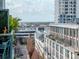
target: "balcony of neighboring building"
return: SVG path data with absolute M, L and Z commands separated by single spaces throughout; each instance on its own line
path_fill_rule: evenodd
M 53 32 L 51 32 L 50 35 L 46 35 L 46 37 L 47 37 L 60 44 L 65 46 L 66 47 L 70 48 L 77 52 L 79 52 L 79 45 L 78 41 L 79 41 L 77 37 L 70 36 L 59 33 Z

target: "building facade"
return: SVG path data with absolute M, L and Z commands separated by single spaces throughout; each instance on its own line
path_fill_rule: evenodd
M 45 40 L 44 42 L 46 43 L 44 44 L 45 46 L 44 51 L 45 49 L 45 59 L 79 59 L 79 29 L 78 25 L 72 24 L 63 24 L 57 23 L 59 24 L 53 24 L 52 26 L 48 26 L 50 27 L 49 31 L 50 29 L 50 34 L 49 35 L 47 34 L 46 33 Z
M 36 28 L 36 32 L 35 41 L 35 46 L 38 51 L 40 54 L 40 59 L 44 59 L 44 33 L 46 26 L 40 26 Z
M 5 0 L 0 0 L 0 10 L 5 8 Z
M 55 10 L 56 8 L 55 13 L 55 19 L 59 21 L 57 22 L 64 23 L 79 23 L 79 8 L 78 10 L 79 6 L 79 0 L 55 0 L 55 7 L 56 5 Z

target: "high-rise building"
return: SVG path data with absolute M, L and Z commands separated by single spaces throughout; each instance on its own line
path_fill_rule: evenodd
M 4 9 L 5 7 L 5 0 L 0 0 L 0 9 Z
M 45 54 L 45 59 L 79 59 L 79 38 L 78 40 L 79 34 L 79 24 L 78 26 L 79 22 L 79 0 L 55 0 L 55 19 L 57 23 L 50 24 L 49 27 L 48 31 L 45 31 L 48 33 L 44 34 L 45 36 L 44 45 L 45 43 L 45 48 L 44 49 L 45 53 L 44 56 Z
M 78 23 L 79 21 L 79 0 L 55 0 L 55 7 L 56 5 L 55 10 L 56 8 L 55 12 L 56 10 L 55 15 L 55 19 L 59 21 L 57 22 L 64 23 Z
M 45 38 L 44 43 L 45 49 L 44 47 L 45 51 L 45 59 L 79 59 L 79 38 L 78 40 L 79 34 L 79 25 L 77 24 L 70 24 L 64 23 L 66 24 L 58 23 L 54 23 L 56 24 L 49 25 L 49 28 L 47 34 L 45 34 Z M 49 31 L 50 34 L 48 34 Z

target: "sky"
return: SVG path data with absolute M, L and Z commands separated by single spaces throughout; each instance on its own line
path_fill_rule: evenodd
M 6 8 L 8 8 L 11 15 L 15 16 L 13 17 L 17 17 L 23 20 L 20 21 L 29 22 L 53 22 L 54 18 L 54 0 L 6 0 Z

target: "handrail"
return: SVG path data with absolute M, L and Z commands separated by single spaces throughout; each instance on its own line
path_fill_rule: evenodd
M 5 44 L 4 51 L 2 57 L 2 59 L 5 59 L 6 52 L 5 54 L 6 51 L 6 48 L 10 45 L 6 45 L 8 44 L 10 40 L 8 40 Z
M 10 36 L 14 34 L 14 31 L 9 32 L 11 33 L 1 33 L 0 36 Z
M 13 34 L 9 33 L 7 34 L 0 34 L 0 36 L 11 36 Z
M 10 58 L 11 59 L 12 57 L 11 56 L 12 52 L 11 48 L 12 50 L 12 42 L 13 36 L 13 32 L 9 33 L 3 34 L 0 34 L 0 37 L 5 37 L 6 35 L 8 40 L 7 41 L 2 43 L 3 44 L 0 44 L 1 47 L 0 48 L 3 49 L 2 58 L 3 59 L 7 59 L 7 57 L 5 56 L 7 56 L 6 52 L 7 48 L 10 48 L 10 55 L 9 53 Z M 9 52 L 9 50 L 7 51 Z M 5 39 L 6 41 L 6 38 Z
M 41 49 L 38 43 L 37 44 L 37 40 L 36 42 L 38 47 L 37 50 L 39 47 L 40 52 L 42 53 Z

